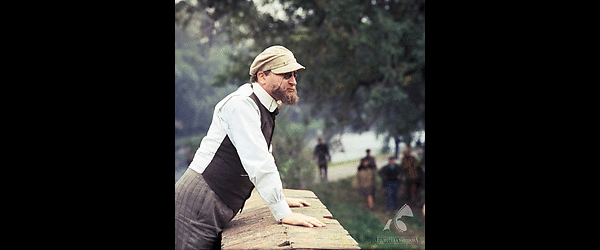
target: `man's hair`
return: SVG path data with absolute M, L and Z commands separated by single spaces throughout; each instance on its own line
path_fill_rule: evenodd
M 257 77 L 258 71 L 257 73 L 252 76 L 251 76 L 250 80 L 252 83 L 257 82 Z M 268 71 L 263 71 L 265 74 L 266 75 L 268 76 L 271 71 L 272 70 L 266 70 Z

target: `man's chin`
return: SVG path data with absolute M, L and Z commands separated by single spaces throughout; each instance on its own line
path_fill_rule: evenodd
M 285 99 L 287 100 L 282 100 L 282 102 L 290 106 L 292 106 L 296 104 L 298 102 L 299 98 L 299 97 L 296 92 L 291 92 L 290 94 L 289 92 Z
M 292 106 L 296 104 L 298 102 L 299 98 L 296 91 L 292 92 L 284 92 L 284 91 L 280 89 L 276 89 L 274 92 L 274 95 L 275 99 L 278 99 L 282 101 L 282 103 Z

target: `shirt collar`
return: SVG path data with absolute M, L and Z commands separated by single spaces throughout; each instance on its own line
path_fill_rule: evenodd
M 281 101 L 277 101 L 269 94 L 257 83 L 252 83 L 253 92 L 258 98 L 263 105 L 264 106 L 270 111 L 268 112 L 274 112 L 276 108 L 280 108 L 282 104 L 282 102 Z

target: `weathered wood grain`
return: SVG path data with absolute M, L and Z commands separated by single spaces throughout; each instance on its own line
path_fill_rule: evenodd
M 284 193 L 286 197 L 303 199 L 310 203 L 311 207 L 300 207 L 292 208 L 292 211 L 298 213 L 315 217 L 327 225 L 323 227 L 308 228 L 301 226 L 296 226 L 284 224 L 276 221 L 271 214 L 268 208 L 255 189 L 251 196 L 246 202 L 242 211 L 234 218 L 223 232 L 222 249 L 360 249 L 358 244 L 339 223 L 321 202 L 313 192 L 308 190 L 302 190 L 284 189 Z

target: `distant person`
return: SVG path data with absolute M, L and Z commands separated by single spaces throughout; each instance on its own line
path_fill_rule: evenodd
M 388 165 L 384 166 L 379 172 L 379 174 L 382 179 L 383 188 L 386 192 L 387 200 L 386 207 L 386 211 L 396 211 L 398 208 L 398 192 L 401 182 L 401 176 L 402 170 L 399 165 L 396 164 L 394 157 L 390 157 L 388 161 Z
M 363 161 L 367 161 L 368 163 L 368 167 L 376 170 L 377 168 L 376 162 L 375 158 L 371 156 L 371 150 L 369 149 L 366 150 L 366 156 L 360 160 Z
M 416 200 L 416 196 L 418 187 L 420 180 L 420 165 L 415 157 L 411 154 L 411 147 L 408 143 L 403 153 L 403 157 L 401 162 L 401 166 L 404 171 L 406 178 L 406 186 L 408 191 L 407 193 L 408 195 L 406 199 L 408 201 L 412 199 Z
M 316 158 L 319 169 L 320 177 L 323 182 L 327 181 L 327 162 L 331 162 L 331 155 L 330 157 L 328 146 L 324 144 L 321 137 L 318 137 L 318 145 L 316 146 L 313 154 L 314 158 Z
M 368 163 L 368 167 L 374 170 L 375 173 L 377 170 L 376 159 L 372 156 L 371 155 L 371 150 L 369 149 L 366 150 L 366 156 L 360 160 L 363 161 L 367 161 Z M 375 192 L 376 188 L 374 188 L 373 187 L 372 192 L 373 200 L 375 196 Z
M 376 182 L 375 171 L 369 166 L 369 162 L 365 160 L 361 160 L 358 168 L 357 177 L 356 176 L 360 195 L 364 197 L 364 205 L 370 209 L 374 208 L 373 201 L 373 192 Z

